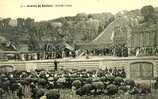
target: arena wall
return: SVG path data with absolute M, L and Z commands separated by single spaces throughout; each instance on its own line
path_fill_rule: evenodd
M 156 57 L 124 57 L 122 58 L 114 58 L 92 59 L 87 59 L 79 60 L 75 59 L 69 60 L 62 60 L 64 59 L 57 60 L 59 63 L 59 68 L 68 69 L 73 69 L 71 68 L 78 69 L 99 69 L 112 68 L 116 67 L 117 68 L 124 68 L 127 74 L 127 78 L 130 78 L 132 76 L 130 72 L 131 72 L 130 68 L 131 64 L 136 63 L 151 63 L 153 66 L 153 77 L 157 77 L 158 75 L 158 58 Z M 37 69 L 48 69 L 46 70 L 54 69 L 54 60 L 38 60 L 34 61 L 6 61 L 0 62 L 0 66 L 9 65 L 13 66 L 15 70 L 25 70 L 29 71 Z

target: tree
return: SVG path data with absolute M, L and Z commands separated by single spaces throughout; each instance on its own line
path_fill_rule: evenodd
M 35 24 L 37 25 L 31 26 L 33 27 L 29 29 L 30 43 L 31 41 L 30 45 L 31 43 L 30 47 L 31 45 L 32 50 L 37 50 L 38 48 L 38 50 L 42 48 L 42 43 L 41 45 L 42 41 L 41 43 L 42 31 L 41 32 L 40 28 L 39 24 Z
M 12 18 L 6 18 L 2 20 L 3 26 L 3 30 L 7 31 L 7 30 L 9 27 L 9 23 L 11 19 Z
M 24 25 L 24 19 L 22 18 L 17 18 L 17 26 L 18 28 L 22 28 Z
M 24 21 L 24 23 L 25 27 L 29 29 L 30 27 L 31 29 L 31 27 L 34 23 L 34 19 L 28 18 Z
M 86 21 L 88 19 L 88 15 L 84 13 L 78 13 L 76 16 L 76 20 L 81 21 Z
M 147 22 L 152 21 L 150 20 L 154 21 L 153 16 L 154 18 L 154 8 L 150 5 L 146 6 L 145 6 L 141 8 L 141 14 L 144 18 L 144 21 Z
M 4 21 L 0 20 L 0 31 L 4 30 L 3 29 L 3 22 Z

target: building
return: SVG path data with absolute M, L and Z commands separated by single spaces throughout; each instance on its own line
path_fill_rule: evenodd
M 145 47 L 154 47 L 158 46 L 158 32 L 157 25 L 153 25 L 149 27 L 139 26 L 133 30 L 132 31 L 131 35 L 128 40 L 128 47 L 130 48 Z

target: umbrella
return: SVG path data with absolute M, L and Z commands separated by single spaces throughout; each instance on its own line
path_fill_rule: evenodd
M 53 81 L 55 79 L 53 77 L 49 77 L 48 80 L 49 81 Z

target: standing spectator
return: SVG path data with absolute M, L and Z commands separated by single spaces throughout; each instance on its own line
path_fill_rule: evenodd
M 149 52 L 149 56 L 152 56 L 152 51 L 153 53 L 152 47 L 149 47 L 149 51 L 147 52 Z
M 65 52 L 66 51 L 62 50 L 62 58 L 66 57 L 65 56 Z
M 156 47 L 155 50 L 155 56 L 158 56 L 158 47 Z
M 118 75 L 118 71 L 115 66 L 114 69 L 112 73 L 113 76 L 117 77 L 119 74 Z
M 47 53 L 47 59 L 51 59 L 51 55 L 52 55 L 50 51 Z
M 112 50 L 112 55 L 115 56 L 116 56 L 116 47 L 113 47 Z
M 89 50 L 86 50 L 86 59 L 89 59 Z
M 31 60 L 32 58 L 31 53 L 28 53 L 28 60 Z
M 22 90 L 22 86 L 19 82 L 19 86 L 17 94 L 19 98 L 20 99 L 24 99 L 22 98 L 24 95 Z
M 108 68 L 106 66 L 105 71 L 106 75 L 108 72 Z
M 54 59 L 55 57 L 55 52 L 53 51 L 51 51 L 51 59 Z
M 54 70 L 57 71 L 58 65 L 58 63 L 55 59 L 54 64 Z
M 25 57 L 24 53 L 20 53 L 20 58 L 23 62 L 25 59 L 25 58 L 24 55 Z
M 79 50 L 75 50 L 75 55 L 78 56 L 79 56 Z
M 137 48 L 136 51 L 136 56 L 139 56 L 140 52 L 140 48 Z
M 127 49 L 126 44 L 123 48 L 122 52 L 124 57 L 128 57 L 128 47 Z
M 157 56 L 158 52 L 158 51 L 157 47 L 155 47 L 154 46 L 153 51 L 152 55 L 154 56 Z
M 123 78 L 126 78 L 126 73 L 124 68 L 122 68 L 120 76 Z
M 33 58 L 32 56 L 33 60 L 37 60 L 38 59 L 37 54 L 38 53 L 32 53 Z
M 72 51 L 72 57 L 75 58 L 76 56 L 76 55 L 75 51 Z
M 112 68 L 109 68 L 109 72 L 112 73 Z
M 141 50 L 142 52 L 142 56 L 145 56 L 146 51 L 145 53 L 145 47 L 140 48 L 143 50 Z

